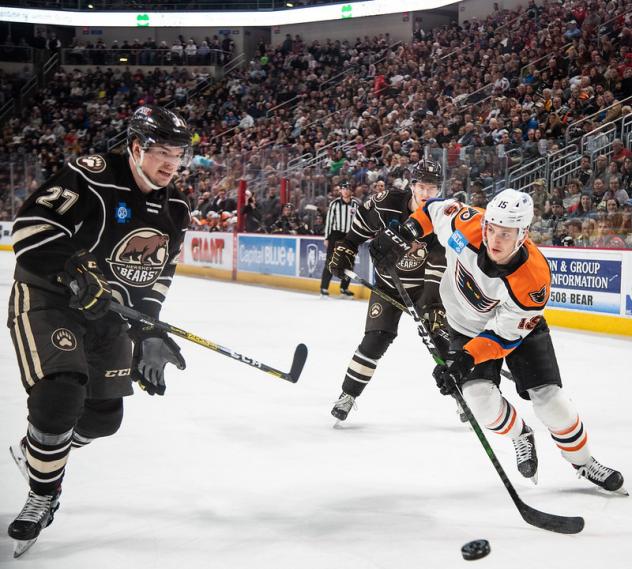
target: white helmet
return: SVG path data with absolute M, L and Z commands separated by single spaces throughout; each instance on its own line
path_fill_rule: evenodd
M 533 219 L 534 214 L 533 205 L 533 200 L 529 194 L 513 189 L 505 189 L 496 195 L 488 204 L 485 211 L 484 220 L 484 224 L 491 223 L 505 227 L 518 228 L 519 230 L 515 250 L 519 249 L 526 237 L 526 233 Z

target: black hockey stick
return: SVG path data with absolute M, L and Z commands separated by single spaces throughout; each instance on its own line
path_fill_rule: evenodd
M 403 305 L 395 299 L 381 290 L 377 287 L 373 285 L 368 281 L 364 279 L 351 270 L 345 270 L 346 276 L 358 282 L 370 290 L 378 296 L 391 304 L 400 310 L 410 315 L 410 311 Z M 501 368 L 500 372 L 503 377 L 513 381 L 513 377 L 511 373 Z M 424 337 L 420 331 L 420 336 Z
M 459 388 L 454 390 L 454 395 L 496 470 L 523 519 L 528 523 L 539 528 L 563 534 L 575 534 L 581 532 L 584 527 L 584 519 L 580 517 L 571 517 L 554 515 L 539 511 L 529 506 L 522 501 L 506 474 L 481 428 L 463 397 Z M 394 283 L 409 312 L 414 318 L 423 341 L 437 364 L 441 365 L 445 363 L 440 356 L 438 351 L 431 338 L 425 323 L 419 316 L 409 295 L 395 271 L 391 269 L 388 272 Z
M 126 318 L 180 337 L 236 360 L 274 376 L 293 383 L 297 382 L 304 366 L 308 352 L 306 345 L 298 344 L 295 350 L 290 372 L 283 372 L 233 350 L 209 341 L 196 335 L 151 317 L 131 308 L 113 301 L 110 305 L 110 310 Z

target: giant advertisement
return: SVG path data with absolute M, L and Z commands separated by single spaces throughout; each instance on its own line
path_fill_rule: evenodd
M 297 239 L 293 237 L 280 237 L 249 235 L 240 235 L 238 243 L 237 268 L 241 271 L 255 272 L 263 274 L 296 276 L 298 261 Z
M 571 309 L 607 314 L 617 315 L 621 314 L 622 272 L 622 254 L 617 252 L 551 249 L 545 251 L 551 272 L 552 280 L 549 307 Z
M 194 231 L 188 231 L 185 236 L 185 242 L 183 251 L 184 261 L 185 264 L 228 270 L 232 270 L 233 262 L 233 234 L 229 233 Z

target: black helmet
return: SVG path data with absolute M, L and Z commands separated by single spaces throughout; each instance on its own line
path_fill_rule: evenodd
M 163 107 L 152 105 L 145 105 L 136 109 L 129 122 L 127 132 L 127 144 L 130 151 L 134 139 L 138 139 L 142 147 L 145 151 L 150 145 L 158 143 L 181 148 L 185 150 L 182 160 L 184 166 L 188 165 L 192 156 L 191 139 L 191 134 L 184 119 L 177 114 Z
M 442 171 L 441 165 L 431 159 L 421 159 L 411 170 L 411 184 L 418 182 L 422 182 L 440 184 Z

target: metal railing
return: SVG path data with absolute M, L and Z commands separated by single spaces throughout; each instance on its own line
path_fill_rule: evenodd
M 600 115 L 614 109 L 614 108 L 618 106 L 622 107 L 626 105 L 632 105 L 632 94 L 624 99 L 616 102 L 592 114 L 573 122 L 568 125 L 565 134 L 565 142 L 568 144 L 572 138 L 577 138 L 581 137 L 577 133 L 582 131 L 583 124 L 589 121 L 593 122 Z
M 4 62 L 27 63 L 34 64 L 34 49 L 28 46 L 5 44 L 0 44 L 0 61 Z
M 228 62 L 231 54 L 220 49 L 207 49 L 200 53 L 187 54 L 185 51 L 181 52 L 172 51 L 169 47 L 152 49 L 136 46 L 122 45 L 117 48 L 103 49 L 68 48 L 61 49 L 61 65 L 73 65 L 144 66 L 221 66 Z

